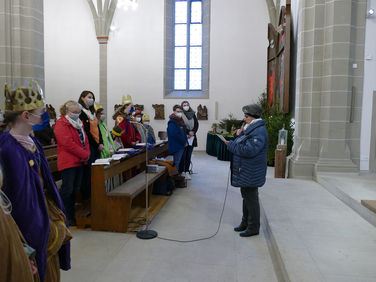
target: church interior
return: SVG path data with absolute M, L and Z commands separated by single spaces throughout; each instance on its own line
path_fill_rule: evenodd
M 4 240 L 0 265 L 0 281 L 135 282 L 152 281 L 159 282 L 334 281 L 376 281 L 376 0 L 63 0 L 0 0 L 0 85 L 5 89 L 0 98 L 0 202 L 0 233 L 18 240 Z M 20 246 L 31 280 L 23 280 L 13 269 L 18 269 L 7 242 Z M 61 229 L 65 233 L 61 248 L 49 257 Z M 44 247 L 31 234 L 40 228 L 45 234 Z M 44 219 L 27 229 L 29 216 L 37 217 Z M 34 189 L 39 191 L 41 211 L 35 206 Z M 49 203 L 53 202 L 59 218 L 54 220 Z M 46 142 L 38 131 L 48 129 L 50 134 Z M 52 226 L 56 226 L 56 240 L 50 245 Z M 57 274 L 50 271 L 51 260 L 56 264 Z M 256 197 L 257 201 L 250 205 L 247 197 Z M 17 233 L 9 233 L 6 221 Z M 21 166 L 23 155 L 26 163 Z

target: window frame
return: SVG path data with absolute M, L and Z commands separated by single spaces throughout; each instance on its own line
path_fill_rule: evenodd
M 165 0 L 165 43 L 164 76 L 164 98 L 171 99 L 179 98 L 202 99 L 209 99 L 209 50 L 210 44 L 209 40 L 210 32 L 210 0 L 187 0 L 187 23 L 183 23 L 187 25 L 187 39 L 186 46 L 181 47 L 186 47 L 187 57 L 186 68 L 175 68 L 175 47 L 180 47 L 175 45 L 175 2 L 185 0 Z M 190 46 L 190 32 L 191 24 L 195 24 L 197 22 L 191 22 L 191 7 L 192 3 L 197 1 L 200 1 L 202 10 L 201 19 L 202 29 L 202 40 L 201 45 Z M 201 90 L 189 90 L 190 69 L 197 69 L 201 70 Z M 201 68 L 190 68 L 190 47 L 201 47 L 201 55 L 202 57 Z M 186 70 L 186 89 L 179 90 L 174 88 L 175 80 L 175 69 L 181 69 Z

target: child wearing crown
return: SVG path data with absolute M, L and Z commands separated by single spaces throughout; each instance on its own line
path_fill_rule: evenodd
M 66 224 L 65 211 L 63 204 L 50 171 L 49 166 L 41 145 L 31 134 L 33 125 L 42 123 L 41 117 L 45 110 L 45 106 L 42 89 L 36 83 L 27 87 L 12 89 L 5 88 L 5 115 L 4 120 L 9 130 L 0 135 L 0 160 L 2 164 L 4 176 L 3 190 L 13 205 L 11 214 L 28 244 L 36 251 L 36 260 L 40 281 L 60 281 L 60 269 L 70 270 L 70 243 L 71 235 Z
M 123 144 L 124 148 L 130 148 L 134 147 L 137 143 L 141 142 L 141 136 L 134 124 L 131 123 L 131 115 L 134 111 L 131 97 L 128 94 L 127 98 L 123 97 L 123 103 L 122 101 L 123 106 L 119 109 L 119 112 L 121 112 L 123 116 L 123 120 L 120 122 L 119 127 L 123 129 L 124 131 L 122 135 L 121 136 L 121 140 Z

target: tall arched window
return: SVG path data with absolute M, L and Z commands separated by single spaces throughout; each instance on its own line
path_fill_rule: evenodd
M 165 66 L 165 98 L 209 98 L 209 93 L 208 84 L 209 78 L 209 0 L 166 0 Z

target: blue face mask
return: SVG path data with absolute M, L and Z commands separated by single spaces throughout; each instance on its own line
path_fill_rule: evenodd
M 42 122 L 41 124 L 37 124 L 32 126 L 33 130 L 33 131 L 37 131 L 42 130 L 49 126 L 50 122 L 50 119 L 48 115 L 48 112 L 47 111 L 45 112 L 41 115 Z
M 132 114 L 135 110 L 133 105 L 130 109 L 129 113 Z

